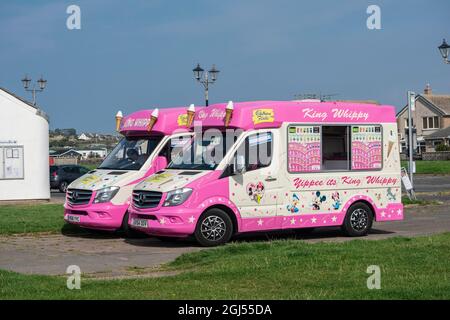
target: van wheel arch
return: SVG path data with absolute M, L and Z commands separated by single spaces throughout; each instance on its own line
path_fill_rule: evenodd
M 372 204 L 366 200 L 362 199 L 363 200 L 358 200 L 350 204 L 348 207 L 349 208 L 353 205 L 355 204 L 362 203 L 369 207 L 369 208 L 371 211 L 372 216 L 375 221 L 376 221 L 376 217 L 375 210 Z
M 209 210 L 215 208 L 219 209 L 225 212 L 230 218 L 232 222 L 233 226 L 232 235 L 236 234 L 238 231 L 238 223 L 236 215 L 232 209 L 225 205 L 217 204 L 206 208 L 202 213 L 200 216 L 202 215 Z

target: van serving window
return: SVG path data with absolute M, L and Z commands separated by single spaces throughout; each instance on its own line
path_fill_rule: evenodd
M 382 128 L 378 125 L 356 125 L 352 126 L 340 125 L 308 126 L 304 125 L 290 125 L 288 128 L 288 171 L 293 173 L 329 171 L 372 170 L 377 170 L 382 168 Z
M 349 126 L 322 126 L 322 170 L 350 170 L 349 162 L 350 158 L 349 153 Z

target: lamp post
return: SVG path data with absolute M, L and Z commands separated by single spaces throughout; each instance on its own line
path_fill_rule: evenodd
M 41 92 L 45 89 L 47 81 L 46 79 L 45 81 L 41 75 L 41 78 L 36 81 L 38 85 L 38 88 L 36 88 L 36 84 L 33 84 L 33 86 L 30 90 L 30 84 L 32 80 L 30 77 L 29 79 L 27 75 L 21 80 L 25 90 L 29 92 L 32 92 L 32 99 L 34 107 L 36 104 L 36 94 L 37 92 Z
M 216 79 L 217 81 L 217 76 L 220 71 L 216 69 L 214 63 L 212 67 L 208 72 L 204 72 L 204 69 L 201 68 L 199 63 L 196 67 L 192 70 L 194 74 L 195 79 L 203 85 L 205 90 L 205 105 L 208 106 L 209 102 L 209 85 L 215 83 Z
M 443 39 L 443 42 L 438 48 L 441 54 L 445 64 L 450 64 L 449 56 L 450 52 L 450 46 L 447 44 L 445 39 Z

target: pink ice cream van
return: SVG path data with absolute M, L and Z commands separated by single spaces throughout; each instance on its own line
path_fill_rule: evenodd
M 152 174 L 164 169 L 171 160 L 171 156 L 184 141 L 189 141 L 192 136 L 187 125 L 189 111 L 184 108 L 170 108 L 138 111 L 123 118 L 120 110 L 116 117 L 116 128 L 124 137 L 116 146 L 99 167 L 76 180 L 69 185 L 64 206 L 64 219 L 69 223 L 92 229 L 115 231 L 121 229 L 129 236 L 133 231 L 128 228 L 128 210 L 133 187 L 138 183 Z M 196 110 L 192 104 L 188 109 Z
M 194 135 L 165 169 L 148 177 L 134 187 L 129 219 L 130 227 L 158 237 L 184 237 L 192 235 L 201 245 L 212 246 L 226 243 L 234 234 L 247 232 L 339 226 L 348 236 L 363 236 L 368 233 L 374 221 L 403 220 L 403 206 L 401 202 L 401 174 L 395 110 L 393 106 L 344 102 L 323 102 L 312 100 L 298 101 L 264 101 L 218 104 L 200 110 L 195 114 Z

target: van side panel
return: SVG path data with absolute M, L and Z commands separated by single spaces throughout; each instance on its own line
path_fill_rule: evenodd
M 382 141 L 382 154 L 381 168 L 370 170 L 332 171 L 325 171 L 298 173 L 289 173 L 288 168 L 288 162 L 287 131 L 290 124 L 285 123 L 278 129 L 281 143 L 278 155 L 280 167 L 277 178 L 281 187 L 277 197 L 277 212 L 275 216 L 267 214 L 258 208 L 258 203 L 254 204 L 254 212 L 252 216 L 242 215 L 242 227 L 240 232 L 276 229 L 285 229 L 342 225 L 348 208 L 354 203 L 360 201 L 366 202 L 373 209 L 376 221 L 403 220 L 403 206 L 401 202 L 401 188 L 400 161 L 396 123 L 382 123 Z M 350 126 L 358 124 L 342 123 Z

